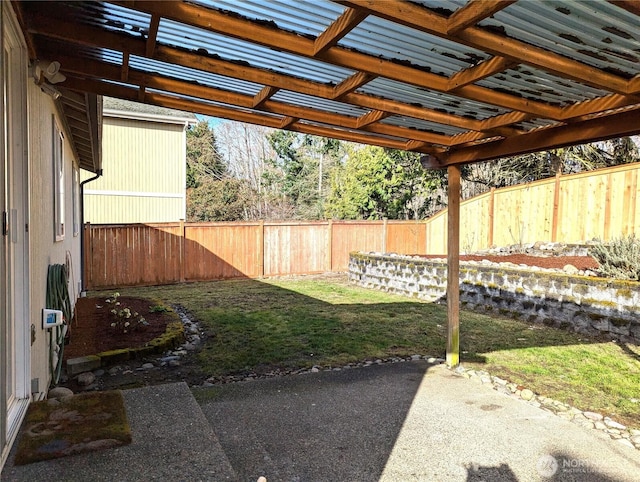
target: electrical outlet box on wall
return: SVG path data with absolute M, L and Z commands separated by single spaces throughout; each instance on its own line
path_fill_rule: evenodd
M 59 326 L 63 324 L 62 310 L 43 309 L 42 316 L 42 320 L 43 328 L 51 328 L 57 326 Z

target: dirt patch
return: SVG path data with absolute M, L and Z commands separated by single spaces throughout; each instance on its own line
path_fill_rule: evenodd
M 156 304 L 148 299 L 125 297 L 118 297 L 121 308 L 127 307 L 133 312 L 138 312 L 149 324 L 124 333 L 113 328 L 111 324 L 114 320 L 112 313 L 113 304 L 107 303 L 104 297 L 86 297 L 78 299 L 75 310 L 76 316 L 70 327 L 68 342 L 64 350 L 64 359 L 79 357 L 117 349 L 140 347 L 164 333 L 168 323 L 175 320 L 175 316 L 165 311 L 155 311 Z
M 599 268 L 599 264 L 593 257 L 587 256 L 535 256 L 523 254 L 510 254 L 506 255 L 460 255 L 460 261 L 479 261 L 486 260 L 497 263 L 508 262 L 518 265 L 523 264 L 529 266 L 550 269 L 562 269 L 569 264 L 574 266 L 579 270 L 590 270 L 595 271 Z M 438 258 L 446 258 L 446 255 L 419 255 L 417 256 L 429 259 Z

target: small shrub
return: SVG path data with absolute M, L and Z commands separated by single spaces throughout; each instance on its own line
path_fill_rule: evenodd
M 148 325 L 147 320 L 137 312 L 132 312 L 130 308 L 122 305 L 118 300 L 121 295 L 117 292 L 112 295 L 112 297 L 105 300 L 106 303 L 113 305 L 113 307 L 110 311 L 112 321 L 110 325 L 114 330 L 123 333 L 127 333 L 133 331 L 142 326 Z
M 601 275 L 612 278 L 626 280 L 640 280 L 640 240 L 633 234 L 628 236 L 613 240 L 611 243 L 604 243 L 595 245 L 590 249 L 590 253 L 596 260 L 600 266 L 599 270 Z
M 157 305 L 154 305 L 149 307 L 149 312 L 154 313 L 167 313 L 171 311 L 173 311 L 167 307 L 160 304 Z

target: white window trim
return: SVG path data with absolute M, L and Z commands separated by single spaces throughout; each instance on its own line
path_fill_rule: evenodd
M 65 194 L 64 155 L 64 137 L 54 115 L 52 115 L 52 147 L 53 181 L 53 204 L 54 240 L 57 242 L 64 240 L 65 234 L 65 212 L 64 208 Z

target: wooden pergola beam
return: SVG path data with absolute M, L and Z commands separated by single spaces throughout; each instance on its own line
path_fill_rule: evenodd
M 460 87 L 471 84 L 475 82 L 494 75 L 518 64 L 512 60 L 499 56 L 495 56 L 488 60 L 483 62 L 472 68 L 462 70 L 453 75 L 449 78 L 448 87 L 450 91 L 454 90 Z
M 463 7 L 455 11 L 447 20 L 447 35 L 455 35 L 459 32 L 471 26 L 505 8 L 517 0 L 472 0 Z
M 294 124 L 300 120 L 300 119 L 293 117 L 284 117 L 281 122 L 280 125 L 280 129 L 290 129 Z
M 379 121 L 389 116 L 389 113 L 381 111 L 371 111 L 358 118 L 356 125 L 357 128 L 361 128 L 366 126 L 370 126 L 370 125 Z
M 330 48 L 336 45 L 339 41 L 361 22 L 367 17 L 367 13 L 360 10 L 348 8 L 322 33 L 318 36 L 314 43 L 313 56 L 320 56 Z
M 358 72 L 334 87 L 260 69 L 184 51 L 176 48 L 159 45 L 155 48 L 154 58 L 161 61 L 216 74 L 263 84 L 274 87 L 328 99 L 341 100 L 367 109 L 384 110 L 396 115 L 404 115 L 415 118 L 471 130 L 483 130 L 484 121 L 479 121 L 395 101 L 359 93 L 351 92 L 372 80 L 377 76 L 363 72 Z M 118 34 L 109 33 L 105 38 L 98 29 L 92 29 L 88 38 L 81 43 L 94 47 L 111 49 L 115 48 L 113 36 Z M 61 32 L 55 33 L 55 38 L 69 43 L 68 52 L 75 52 L 76 48 L 72 24 L 61 24 Z M 146 47 L 143 40 L 119 38 L 118 44 L 126 42 L 135 53 Z M 123 74 L 120 79 L 126 82 L 129 54 L 126 50 L 123 54 Z M 36 31 L 41 35 L 49 36 L 53 30 L 49 22 Z M 39 46 L 41 51 L 47 51 L 48 47 L 44 41 Z
M 127 52 L 123 52 L 123 58 L 122 62 L 120 80 L 123 82 L 127 82 L 128 80 L 129 66 L 129 53 Z
M 469 27 L 458 32 L 454 40 L 474 48 L 549 72 L 560 77 L 574 80 L 599 89 L 625 94 L 628 90 L 628 81 L 622 77 L 549 51 L 505 36 L 500 36 L 481 28 Z M 339 2 L 352 8 L 359 8 L 369 13 L 418 30 L 451 40 L 448 30 L 449 26 L 447 19 L 417 4 L 406 2 L 380 2 L 373 0 L 349 0 Z
M 470 147 L 450 150 L 446 155 L 442 157 L 440 163 L 428 167 L 441 168 L 447 166 L 489 160 L 501 157 L 505 157 L 589 142 L 631 135 L 638 133 L 638 118 L 640 107 L 624 111 L 596 117 L 577 123 L 535 130 L 521 135 Z
M 145 52 L 147 57 L 152 57 L 155 49 L 156 43 L 157 34 L 159 26 L 160 20 L 160 16 L 155 14 L 151 16 L 148 37 L 146 43 L 146 47 Z
M 276 94 L 280 89 L 270 86 L 265 86 L 259 93 L 255 95 L 253 99 L 252 108 L 259 109 L 264 103 L 266 101 Z
M 290 53 L 312 58 L 316 41 L 271 26 L 267 26 L 218 11 L 204 8 L 194 4 L 156 1 L 116 1 L 112 2 L 150 14 L 157 14 L 163 17 L 189 25 Z M 409 66 L 399 64 L 370 55 L 335 46 L 326 50 L 322 56 L 322 60 L 342 67 L 365 72 L 440 92 L 448 92 L 448 78 Z M 512 95 L 473 85 L 468 85 L 455 92 L 459 96 L 484 103 L 496 105 L 508 109 L 518 110 L 539 116 L 555 119 L 559 113 L 559 108 L 545 103 L 520 98 Z M 375 5 L 397 4 L 399 2 L 375 2 Z
M 359 71 L 345 79 L 333 88 L 333 99 L 338 100 L 345 95 L 352 92 L 373 80 L 377 76 L 364 72 Z
M 410 140 L 432 143 L 444 146 L 454 145 L 491 136 L 493 133 L 470 131 L 466 137 L 448 136 L 387 124 L 371 124 L 389 116 L 387 111 L 373 111 L 364 117 L 358 118 L 269 100 L 266 96 L 273 92 L 271 88 L 264 88 L 255 96 L 241 94 L 157 75 L 153 75 L 130 68 L 128 78 L 128 83 L 164 91 L 238 106 L 251 109 L 256 108 L 256 102 L 260 100 L 259 107 L 264 111 L 286 116 L 318 122 L 343 128 L 360 129 Z M 65 67 L 65 72 L 73 73 L 78 76 L 97 77 L 115 81 L 120 80 L 120 68 L 116 65 L 91 59 L 67 56 L 59 56 Z
M 636 0 L 608 0 L 613 4 L 628 11 L 629 12 L 638 16 L 640 16 L 640 3 Z
M 298 118 L 246 111 L 230 107 L 201 103 L 164 94 L 146 92 L 145 103 L 175 109 L 191 111 L 215 117 L 264 126 L 276 129 L 284 128 L 297 132 L 333 138 L 350 142 L 363 143 L 394 149 L 404 149 L 407 140 L 376 136 L 371 133 L 361 133 L 346 129 L 341 129 L 300 122 Z M 133 101 L 138 101 L 138 90 L 133 88 L 93 79 L 82 78 L 69 75 L 65 84 L 66 88 L 81 92 L 93 92 L 101 95 L 120 98 Z M 430 148 L 424 152 L 431 152 Z

